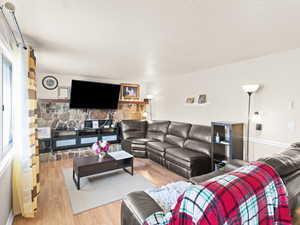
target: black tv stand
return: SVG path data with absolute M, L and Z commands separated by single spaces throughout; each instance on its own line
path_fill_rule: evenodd
M 91 128 L 79 129 L 52 129 L 51 134 L 51 141 L 52 151 L 57 151 L 70 149 L 84 147 L 88 147 L 98 141 L 106 141 L 110 143 L 120 143 L 119 127 L 112 127 L 106 128 L 102 127 L 104 128 L 99 128 L 95 129 Z

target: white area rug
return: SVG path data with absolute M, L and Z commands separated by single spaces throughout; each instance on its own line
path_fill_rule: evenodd
M 94 208 L 120 200 L 124 198 L 128 193 L 136 191 L 143 191 L 150 188 L 156 187 L 152 184 L 142 176 L 136 174 L 132 176 L 124 171 L 120 170 L 113 171 L 90 177 L 81 178 L 81 189 L 78 191 L 76 187 L 72 177 L 72 168 L 63 169 L 63 172 L 71 203 L 74 215 L 88 210 Z

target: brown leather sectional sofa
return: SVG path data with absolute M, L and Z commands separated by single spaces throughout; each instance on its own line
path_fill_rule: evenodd
M 279 154 L 272 155 L 272 156 L 257 160 L 270 165 L 276 170 L 284 182 L 286 186 L 288 192 L 289 204 L 289 208 L 293 214 L 300 205 L 300 143 L 296 143 L 287 150 Z M 134 192 L 127 195 L 123 201 L 121 207 L 121 225 L 141 225 L 147 217 L 158 211 L 162 211 L 162 209 L 147 193 L 142 191 Z M 190 181 L 195 184 L 198 184 L 202 182 L 217 176 L 222 175 L 235 169 L 239 167 L 247 164 L 248 163 L 241 160 L 233 160 L 225 166 L 224 170 L 220 170 L 216 171 L 196 177 L 191 178 Z
M 211 148 L 211 127 L 207 126 L 190 124 L 186 123 L 167 121 L 151 121 L 153 122 L 130 120 L 124 120 L 120 123 L 122 135 L 122 148 L 131 153 L 136 157 L 146 157 L 187 178 L 200 175 L 211 171 L 211 160 L 210 156 Z

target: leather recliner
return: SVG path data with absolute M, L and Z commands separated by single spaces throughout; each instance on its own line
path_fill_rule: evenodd
M 122 134 L 123 132 L 122 148 L 137 157 L 147 157 L 156 162 L 182 176 L 188 178 L 210 172 L 211 170 L 211 160 L 210 156 L 211 146 L 211 126 L 193 125 L 187 123 L 164 121 L 153 121 L 148 123 L 144 121 L 129 121 L 127 120 L 120 123 Z
M 157 121 L 149 122 L 145 121 L 129 120 L 124 120 L 120 122 L 122 140 L 121 145 L 124 150 L 132 154 L 136 157 L 140 157 L 145 158 L 148 156 L 146 146 L 148 142 L 154 142 L 163 141 L 169 125 L 169 121 Z
M 191 126 L 190 124 L 177 122 L 171 122 L 169 126 L 165 137 L 163 141 L 157 142 L 148 143 L 147 146 L 148 157 L 164 166 L 166 165 L 165 162 L 165 158 L 166 150 L 170 148 L 177 148 L 175 147 L 182 148 L 183 144 L 188 135 L 189 130 Z
M 211 160 L 210 156 L 211 144 L 211 127 L 207 126 L 197 125 L 192 125 L 189 131 L 187 138 L 184 142 L 182 147 L 170 148 L 166 149 L 165 160 L 166 158 L 166 167 L 171 170 L 185 177 L 189 178 L 198 175 L 207 173 L 211 171 Z

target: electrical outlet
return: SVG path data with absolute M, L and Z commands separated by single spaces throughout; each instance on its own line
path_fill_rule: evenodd
M 294 131 L 296 126 L 296 124 L 294 120 L 290 121 L 288 123 L 288 129 L 292 131 Z

